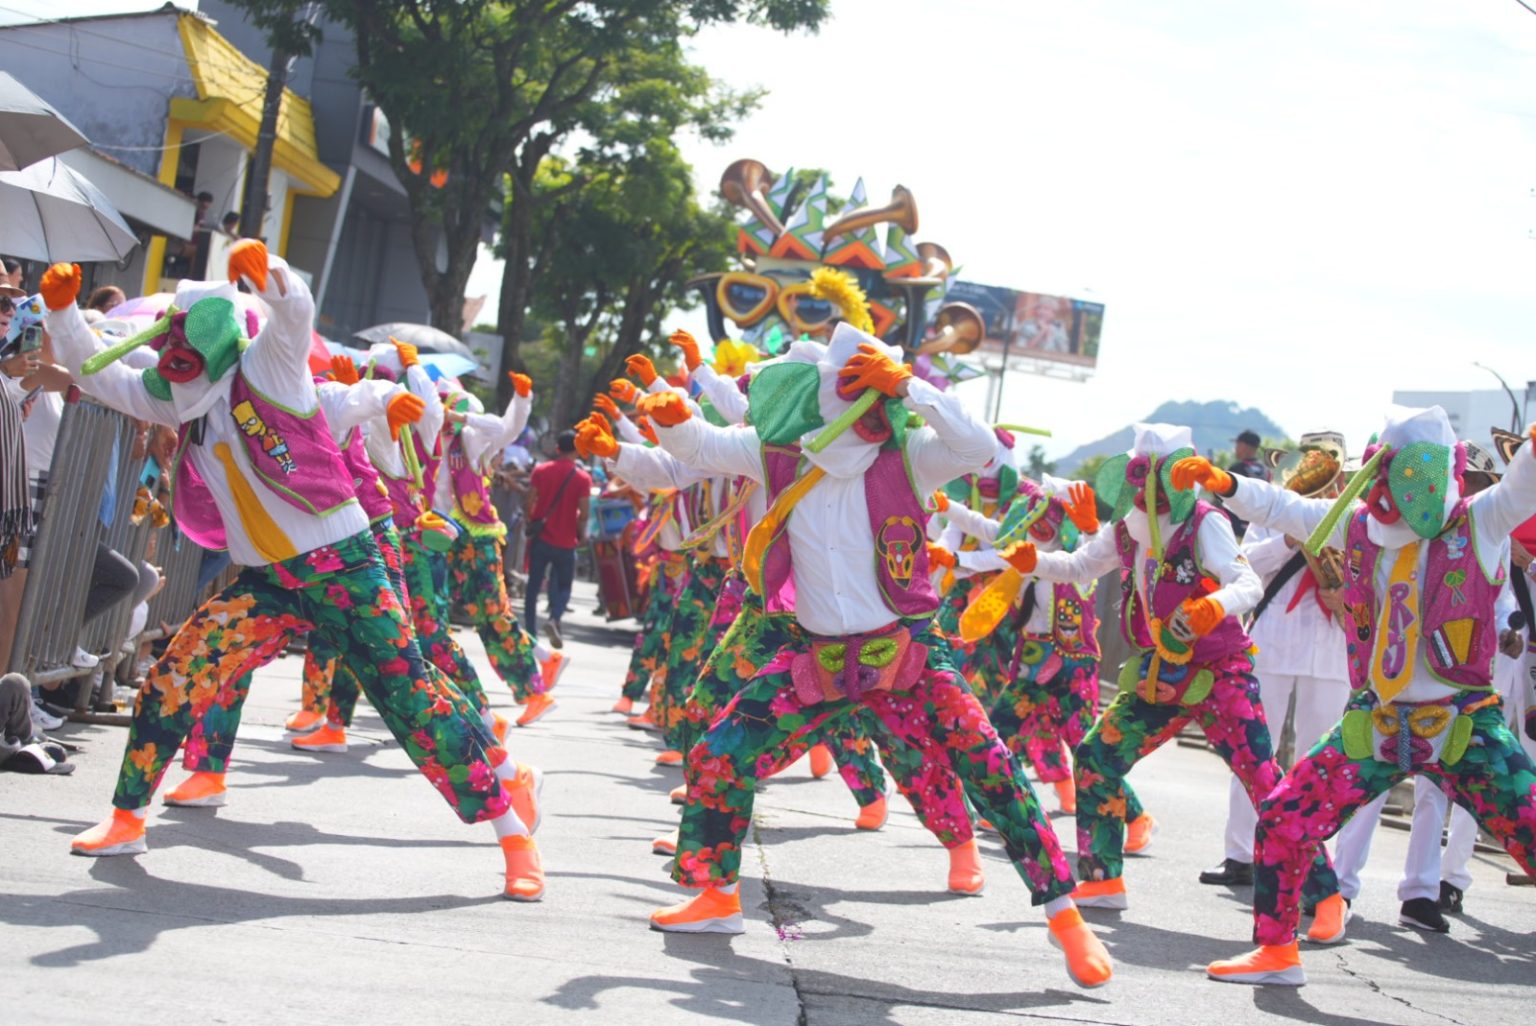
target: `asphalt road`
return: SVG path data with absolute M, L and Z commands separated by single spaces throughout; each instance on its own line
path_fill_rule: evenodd
M 1502 1024 L 1532 1020 L 1536 890 L 1505 886 L 1506 858 L 1479 856 L 1466 910 L 1447 936 L 1426 936 L 1397 926 L 1395 886 L 1408 835 L 1382 829 L 1347 945 L 1306 953 L 1307 988 L 1258 990 L 1205 981 L 1204 963 L 1248 947 L 1247 891 L 1199 886 L 1198 869 L 1219 860 L 1227 781 L 1219 760 L 1199 749 L 1171 745 L 1138 768 L 1134 782 L 1163 827 L 1148 854 L 1129 865 L 1130 911 L 1088 913 L 1117 962 L 1110 986 L 1084 993 L 1067 980 L 1040 915 L 994 841 L 983 842 L 990 887 L 979 899 L 946 894 L 944 855 L 897 796 L 889 824 L 876 835 L 853 831 L 854 802 L 836 778 L 814 782 L 802 763 L 763 789 L 745 869 L 746 936 L 663 936 L 646 930 L 646 913 L 679 897 L 648 841 L 676 823 L 666 793 L 681 777 L 652 766 L 656 743 L 609 713 L 627 658 L 632 625 L 607 626 L 578 611 L 567 631 L 574 660 L 549 717 L 513 737 L 515 755 L 546 770 L 545 815 L 539 838 L 550 880 L 544 902 L 522 906 L 500 900 L 500 858 L 488 828 L 464 828 L 410 766 L 371 711 L 361 711 L 349 753 L 325 756 L 295 753 L 282 740 L 280 722 L 297 704 L 300 661 L 287 656 L 257 676 L 230 779 L 231 803 L 221 810 L 153 810 L 147 855 L 99 860 L 70 857 L 67 838 L 106 813 L 124 731 L 77 725 L 60 732 L 86 747 L 73 778 L 0 777 L 0 1024 L 251 1023 L 738 1023 L 825 1026 L 1034 1022 L 1142 1024 Z M 489 680 L 490 670 L 472 632 L 460 635 Z M 1071 849 L 1071 821 L 1055 820 Z

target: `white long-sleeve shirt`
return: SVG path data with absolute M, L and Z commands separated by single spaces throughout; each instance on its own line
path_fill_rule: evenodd
M 404 387 L 425 403 L 422 418 L 412 426 L 412 431 L 426 443 L 426 450 L 431 451 L 431 440 L 436 439 L 441 430 L 444 418 L 444 407 L 435 386 L 427 372 L 418 364 L 407 369 L 404 376 Z M 406 478 L 408 473 L 400 441 L 391 437 L 383 410 L 366 425 L 365 444 L 370 460 L 379 471 L 399 480 Z
M 832 636 L 868 632 L 890 624 L 895 617 L 883 603 L 875 568 L 875 539 L 870 524 L 862 471 L 840 478 L 830 472 L 807 493 L 790 515 L 787 528 L 796 586 L 796 616 L 811 633 Z M 915 378 L 910 381 L 906 405 L 925 419 L 927 427 L 907 432 L 906 454 L 918 494 L 923 496 L 956 477 L 981 468 L 993 456 L 996 440 L 990 428 L 969 415 L 956 399 Z M 728 475 L 741 475 L 765 484 L 760 438 L 751 427 L 719 429 L 694 416 L 677 426 L 656 428 L 662 445 L 691 467 Z
M 1227 615 L 1239 616 L 1253 608 L 1263 596 L 1263 584 L 1240 552 L 1228 520 L 1217 513 L 1204 517 L 1195 539 L 1195 553 L 1200 566 L 1222 585 L 1208 596 L 1219 603 Z M 1039 551 L 1034 576 L 1042 580 L 1087 583 L 1122 567 L 1115 531 L 1108 524 L 1072 553 Z M 1133 562 L 1136 588 L 1143 595 L 1147 594 L 1146 569 L 1141 554 L 1151 542 L 1146 514 L 1134 508 L 1126 516 L 1125 523 L 1138 550 Z M 978 569 L 1001 569 L 1008 565 L 1000 553 L 977 553 Z M 1159 515 L 1160 536 L 1165 545 L 1175 532 L 1168 515 Z
M 1307 574 L 1304 567 L 1285 583 L 1248 632 L 1258 650 L 1254 668 L 1258 674 L 1292 675 L 1346 682 L 1349 678 L 1345 634 L 1336 618 L 1332 619 L 1319 604 L 1315 593 L 1303 596 L 1293 610 L 1289 608 Z M 1261 525 L 1249 525 L 1242 544 L 1242 551 L 1267 588 L 1271 580 L 1298 550 L 1288 545 L 1286 535 Z
M 77 307 L 71 305 L 48 314 L 45 321 L 59 359 L 87 394 L 131 417 L 173 427 L 206 416 L 202 445 L 188 445 L 186 454 L 208 486 L 224 525 L 230 559 L 239 566 L 261 566 L 340 541 L 369 529 L 367 517 L 354 500 L 324 518 L 300 510 L 272 492 L 253 470 L 245 438 L 230 413 L 229 397 L 234 371 L 213 383 L 203 376 L 187 384 L 172 384 L 170 401 L 157 399 L 146 390 L 139 371 L 118 361 L 89 376 L 81 373 L 81 364 L 101 348 Z M 316 410 L 319 402 L 308 362 L 314 307 L 308 287 L 279 257 L 269 257 L 273 272 L 260 296 L 271 312 L 266 324 L 242 354 L 238 368 L 255 391 L 303 415 Z M 245 523 L 223 462 L 216 454 L 222 446 L 229 450 L 233 470 L 253 492 L 277 531 L 273 535 L 260 525 Z
M 749 406 L 749 399 L 737 386 L 736 381 L 722 376 L 707 364 L 702 364 L 689 374 L 723 419 L 732 424 L 739 424 L 745 421 Z
M 712 482 L 715 508 L 707 512 L 710 519 L 722 511 L 729 498 L 729 480 L 688 466 L 663 449 L 621 443 L 619 456 L 610 461 L 617 475 L 635 487 L 651 491 L 674 489 L 679 491 L 707 482 Z M 710 554 L 719 558 L 729 558 L 730 550 L 721 531 L 710 541 Z M 679 529 L 697 530 L 702 524 L 678 524 Z M 684 539 L 679 535 L 678 548 Z
M 1536 511 L 1536 462 L 1528 446 L 1517 452 L 1503 480 L 1471 497 L 1468 502 L 1472 550 L 1485 573 L 1491 576 L 1509 561 L 1509 533 Z M 1309 538 L 1334 503 L 1329 499 L 1307 499 L 1268 483 L 1238 477 L 1236 493 L 1224 502 L 1239 517 L 1298 538 Z M 1429 668 L 1424 638 L 1420 637 L 1413 658 L 1414 676 L 1397 698 L 1409 702 L 1437 701 L 1458 691 L 1435 680 Z M 1391 571 L 1404 544 L 1400 532 L 1387 533 L 1373 520 L 1369 530 L 1382 549 L 1376 564 L 1374 584 L 1377 596 L 1385 596 Z M 1341 517 L 1327 545 L 1343 550 L 1352 516 Z M 1429 546 L 1421 544 L 1418 559 L 1419 580 L 1426 580 Z M 1493 615 L 1495 610 L 1486 610 L 1483 615 Z
M 490 456 L 501 451 L 522 433 L 531 412 L 532 394 L 526 397 L 515 394 L 501 416 L 479 413 L 466 414 L 460 437 L 465 457 L 470 466 L 484 474 L 488 469 L 487 463 Z M 454 509 L 452 475 L 444 470 L 436 475 L 435 507 L 444 510 Z

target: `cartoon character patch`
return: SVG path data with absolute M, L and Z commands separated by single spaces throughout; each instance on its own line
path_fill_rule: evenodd
M 882 526 L 877 539 L 877 549 L 889 575 L 898 585 L 905 586 L 912 581 L 915 571 L 917 547 L 921 542 L 922 536 L 915 519 L 908 516 L 893 516 L 887 518 Z
M 270 428 L 259 415 L 250 401 L 244 400 L 232 407 L 231 412 L 240 430 L 248 436 L 259 439 L 264 453 L 275 462 L 285 474 L 296 473 L 297 467 L 286 441 L 281 434 Z

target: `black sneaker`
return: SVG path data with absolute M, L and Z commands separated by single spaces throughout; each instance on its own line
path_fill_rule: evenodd
M 563 649 L 563 639 L 560 624 L 555 619 L 548 619 L 545 624 L 545 633 L 551 645 L 556 649 Z
M 1463 911 L 1463 904 L 1464 892 L 1459 888 L 1445 881 L 1440 882 L 1439 908 L 1444 912 L 1460 915 Z
M 1199 880 L 1202 884 L 1213 885 L 1251 885 L 1253 881 L 1253 863 L 1227 858 L 1219 865 L 1200 873 Z
M 1449 932 L 1449 924 L 1441 912 L 1438 904 L 1435 900 L 1427 898 L 1416 898 L 1402 903 L 1399 919 L 1401 925 L 1428 932 L 1445 933 Z

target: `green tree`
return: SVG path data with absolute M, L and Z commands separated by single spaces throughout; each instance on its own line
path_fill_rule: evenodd
M 1026 458 L 1025 470 L 1027 475 L 1038 482 L 1045 474 L 1055 474 L 1057 463 L 1047 460 L 1043 446 L 1036 444 L 1031 446 Z
M 581 109 L 611 84 L 617 66 L 637 51 L 661 51 L 705 24 L 746 20 L 783 31 L 817 27 L 827 14 L 829 0 L 462 0 L 447 4 L 432 0 L 323 0 L 324 12 L 355 32 L 357 57 L 353 73 L 390 121 L 389 156 L 412 208 L 412 240 L 436 325 L 457 335 L 465 284 L 472 269 L 493 196 L 501 189 L 501 173 L 523 161 L 532 173 L 563 136 Z
M 1095 455 L 1085 458 L 1071 473 L 1071 478 L 1093 483 L 1101 467 L 1109 459 L 1109 455 Z

